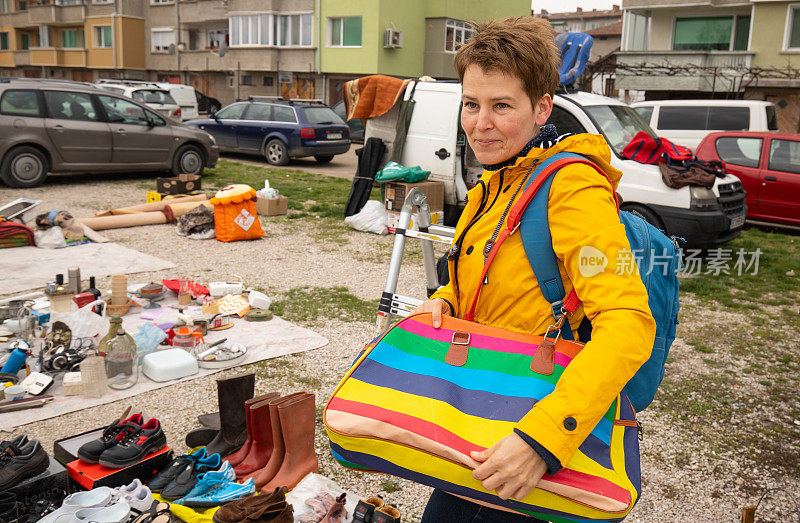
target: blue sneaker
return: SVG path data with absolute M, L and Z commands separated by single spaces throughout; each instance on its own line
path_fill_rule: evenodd
M 255 492 L 254 478 L 249 478 L 245 483 L 239 484 L 234 481 L 223 483 L 218 483 L 209 490 L 199 495 L 183 497 L 183 504 L 188 507 L 192 507 L 203 508 L 220 506 L 232 501 L 240 499 Z
M 220 469 L 216 471 L 206 472 L 197 476 L 197 481 L 194 487 L 183 497 L 177 500 L 170 502 L 172 503 L 182 505 L 186 499 L 199 496 L 207 492 L 217 485 L 235 482 L 236 476 L 234 469 L 226 459 Z

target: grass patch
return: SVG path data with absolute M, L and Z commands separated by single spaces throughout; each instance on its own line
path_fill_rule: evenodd
M 334 287 L 330 288 L 305 286 L 290 290 L 272 304 L 271 310 L 288 321 L 305 322 L 312 322 L 322 317 L 337 319 L 348 322 L 357 321 L 374 322 L 377 316 L 378 300 L 370 301 L 361 299 L 351 294 L 346 287 Z
M 402 490 L 402 487 L 396 481 L 388 480 L 383 480 L 380 485 L 383 491 L 389 494 Z

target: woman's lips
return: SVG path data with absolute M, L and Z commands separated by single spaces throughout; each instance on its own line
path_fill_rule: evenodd
M 489 147 L 493 145 L 494 144 L 500 142 L 497 140 L 485 140 L 477 139 L 476 138 L 475 143 L 482 147 Z

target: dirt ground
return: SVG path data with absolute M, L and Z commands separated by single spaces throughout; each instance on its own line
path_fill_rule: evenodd
M 678 338 L 671 350 L 666 377 L 655 403 L 639 416 L 644 427 L 644 440 L 641 442 L 643 494 L 626 522 L 740 521 L 741 507 L 754 504 L 768 488 L 784 489 L 796 497 L 800 491 L 800 407 L 798 407 L 798 347 L 800 346 L 796 303 L 791 318 L 778 306 L 776 314 L 733 311 L 686 294 L 683 298 Z M 318 412 L 360 348 L 374 335 L 374 316 L 353 313 L 353 303 L 362 309 L 376 302 L 384 286 L 393 238 L 341 230 L 336 241 L 311 219 L 261 218 L 267 237 L 259 241 L 222 244 L 213 240 L 197 241 L 176 236 L 174 225 L 151 226 L 104 232 L 112 241 L 175 262 L 180 268 L 175 271 L 130 275 L 131 283 L 185 275 L 202 280 L 227 280 L 240 275 L 248 285 L 263 289 L 274 298 L 306 297 L 309 304 L 305 313 L 287 317 L 331 340 L 328 346 L 294 356 L 270 360 L 245 369 L 257 372 L 257 392 L 308 390 L 316 393 Z M 128 403 L 162 422 L 171 446 L 184 452 L 183 434 L 197 426 L 196 415 L 216 410 L 215 377 L 232 375 L 243 369 L 229 370 L 223 374 L 174 385 L 132 398 L 125 405 L 105 405 L 30 424 L 11 432 L 0 432 L 2 439 L 25 432 L 51 449 L 55 439 L 109 423 Z M 118 177 L 112 182 L 97 176 L 60 178 L 38 189 L 14 190 L 0 186 L 0 202 L 21 196 L 42 199 L 40 210 L 65 209 L 80 217 L 92 215 L 97 210 L 144 201 L 143 183 L 150 183 L 144 175 Z M 318 418 L 316 446 L 320 458 L 320 472 L 338 481 L 344 488 L 369 496 L 380 494 L 400 507 L 405 521 L 418 521 L 431 489 L 382 474 L 352 474 L 332 461 L 323 428 Z M 424 275 L 418 250 L 407 257 L 400 276 L 399 293 L 424 297 Z M 782 489 L 770 493 L 759 507 L 757 521 L 788 521 L 793 503 Z M 764 374 L 780 365 L 780 382 Z M 101 290 L 110 287 L 107 277 L 97 281 Z M 790 318 L 773 325 L 771 318 Z M 68 265 L 69 248 L 65 250 L 65 267 Z M 762 352 L 749 350 L 754 345 L 764 349 Z M 780 335 L 767 338 L 775 330 Z

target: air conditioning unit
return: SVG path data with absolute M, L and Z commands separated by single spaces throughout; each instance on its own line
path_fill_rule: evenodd
M 391 28 L 387 28 L 384 33 L 384 48 L 403 48 L 403 31 Z

